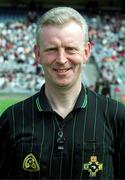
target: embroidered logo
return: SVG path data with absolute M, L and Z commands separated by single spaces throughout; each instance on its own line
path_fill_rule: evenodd
M 97 160 L 97 156 L 92 156 L 91 155 L 90 160 L 88 163 L 84 163 L 83 168 L 83 170 L 87 170 L 89 172 L 89 176 L 92 177 L 96 177 L 96 173 L 99 171 L 103 170 L 103 164 L 98 162 Z
M 30 154 L 28 154 L 25 158 L 23 162 L 23 169 L 27 171 L 33 171 L 31 172 L 37 171 L 41 170 L 40 169 L 39 165 L 35 157 L 31 152 Z

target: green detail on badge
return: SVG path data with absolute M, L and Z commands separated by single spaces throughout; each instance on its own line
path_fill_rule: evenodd
M 91 155 L 90 160 L 88 163 L 84 163 L 83 168 L 83 170 L 87 170 L 90 174 L 88 175 L 91 177 L 96 177 L 96 173 L 99 171 L 102 171 L 103 169 L 103 164 L 98 162 L 97 160 L 97 156 L 92 156 Z
M 35 157 L 31 152 L 30 154 L 28 154 L 25 158 L 23 162 L 23 168 L 24 170 L 34 172 L 35 171 L 39 171 L 40 169 L 39 165 Z

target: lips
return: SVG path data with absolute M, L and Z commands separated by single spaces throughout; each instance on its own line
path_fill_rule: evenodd
M 70 70 L 71 68 L 59 69 L 55 69 L 54 67 L 54 71 L 58 72 L 59 73 L 64 73 Z

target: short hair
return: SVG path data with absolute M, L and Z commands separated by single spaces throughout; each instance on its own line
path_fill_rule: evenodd
M 73 21 L 80 25 L 83 32 L 84 42 L 85 43 L 89 42 L 88 41 L 88 27 L 87 23 L 85 19 L 79 12 L 74 9 L 70 7 L 55 7 L 57 8 L 53 8 L 48 11 L 40 17 L 39 17 L 37 22 L 36 37 L 36 42 L 39 46 L 40 42 L 40 34 L 42 30 L 43 27 L 47 25 L 63 25 L 68 22 Z

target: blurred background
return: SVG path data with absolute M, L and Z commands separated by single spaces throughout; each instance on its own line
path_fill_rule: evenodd
M 94 91 L 117 100 L 125 104 L 125 1 L 119 0 L 51 0 L 47 1 L 47 0 L 0 0 L 0 113 L 10 105 L 23 99 L 33 94 L 39 90 L 41 86 L 44 82 L 44 73 L 41 66 L 36 63 L 33 48 L 35 41 L 36 19 L 37 21 L 38 16 L 42 14 L 52 7 L 63 6 L 69 6 L 74 8 L 80 12 L 86 19 L 89 25 L 89 33 L 90 41 L 92 45 L 92 54 L 90 58 L 88 63 L 83 71 L 82 81 L 83 81 L 85 85 Z

